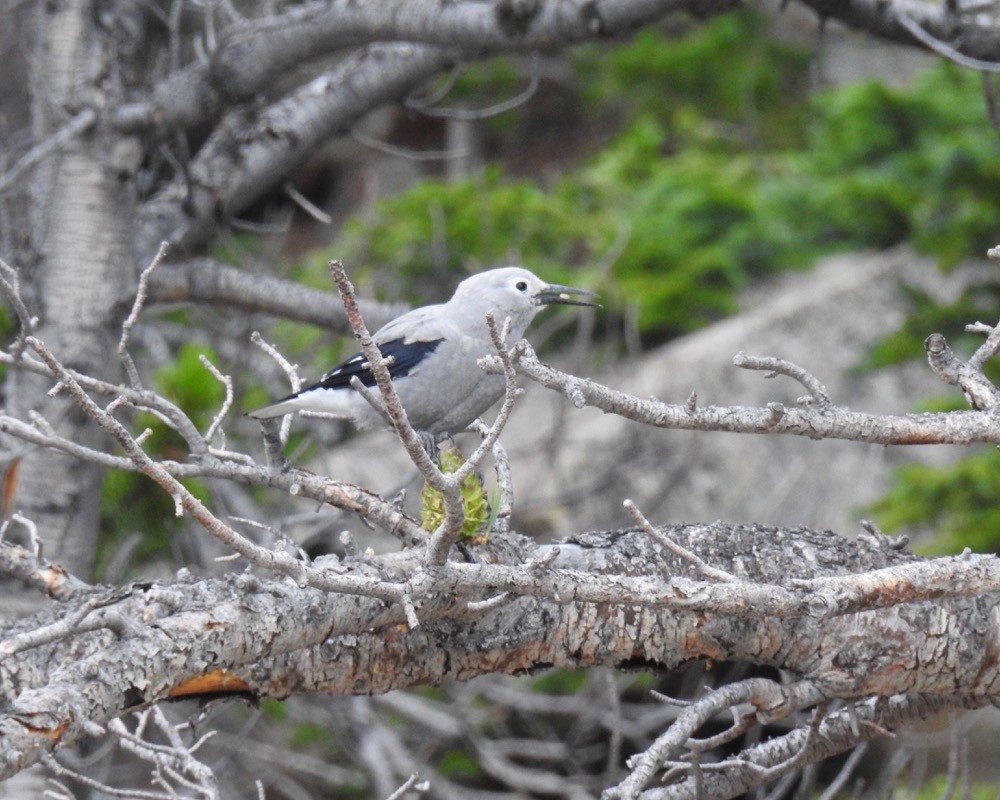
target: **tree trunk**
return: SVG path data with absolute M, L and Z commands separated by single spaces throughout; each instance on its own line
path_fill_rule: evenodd
M 134 180 L 140 150 L 137 143 L 106 129 L 92 128 L 67 142 L 58 153 L 43 161 L 33 179 L 30 199 L 32 260 L 27 282 L 31 311 L 41 319 L 37 334 L 68 365 L 90 374 L 108 375 L 108 359 L 114 351 L 117 316 L 134 283 L 135 263 L 132 235 L 136 202 Z M 33 58 L 32 121 L 36 141 L 43 142 L 64 127 L 81 109 L 103 107 L 120 101 L 132 54 L 139 41 L 140 16 L 130 4 L 120 3 L 103 18 L 110 27 L 100 26 L 92 4 L 83 0 L 38 5 L 38 39 Z M 100 508 L 102 469 L 45 450 L 32 450 L 23 454 L 14 508 L 36 523 L 52 553 L 77 574 L 89 574 L 93 566 Z M 20 415 L 31 409 L 41 413 L 63 437 L 100 447 L 101 434 L 77 412 L 57 412 L 55 404 L 45 399 L 46 380 L 13 371 L 8 379 L 10 403 Z

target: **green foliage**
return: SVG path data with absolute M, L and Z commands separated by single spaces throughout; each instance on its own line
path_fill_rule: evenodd
M 798 62 L 796 54 L 765 42 L 753 15 L 728 15 L 678 40 L 652 30 L 600 60 L 593 49 L 580 62 L 590 104 L 612 106 L 622 115 L 618 132 L 605 148 L 545 188 L 526 180 L 508 179 L 498 166 L 464 182 L 422 181 L 400 196 L 379 201 L 373 217 L 351 221 L 337 250 L 354 263 L 379 264 L 404 283 L 389 290 L 425 303 L 438 298 L 441 276 L 517 260 L 556 280 L 597 281 L 609 309 L 637 301 L 640 330 L 653 341 L 692 330 L 737 310 L 737 292 L 756 275 L 809 265 L 818 255 L 846 249 L 885 247 L 908 240 L 947 266 L 994 243 L 1000 217 L 1000 147 L 983 111 L 977 77 L 943 63 L 901 91 L 870 82 L 826 92 L 806 102 L 788 78 Z M 616 256 L 610 276 L 600 265 L 609 252 Z M 727 52 L 724 61 L 707 54 Z
M 552 669 L 547 671 L 533 681 L 531 687 L 532 691 L 543 694 L 562 695 L 571 695 L 577 693 L 586 683 L 588 679 L 588 673 L 583 670 Z
M 145 476 L 130 472 L 108 471 L 102 487 L 101 530 L 97 571 L 99 578 L 107 566 L 106 560 L 131 534 L 141 534 L 141 539 L 132 556 L 137 563 L 152 559 L 169 551 L 171 538 L 187 521 L 176 516 L 174 500 Z M 205 483 L 195 479 L 182 479 L 181 483 L 197 498 L 204 503 L 209 504 L 210 494 Z M 146 448 L 153 456 L 157 455 L 153 447 Z
M 894 90 L 870 81 L 825 93 L 813 101 L 807 147 L 787 159 L 791 180 L 784 189 L 784 199 L 776 210 L 792 212 L 807 239 L 857 246 L 884 246 L 911 238 L 921 250 L 938 256 L 946 267 L 964 256 L 981 255 L 997 233 L 1000 144 L 988 124 L 976 76 L 942 63 L 919 77 L 909 91 Z
M 900 786 L 899 796 L 904 794 L 911 800 L 940 800 L 954 793 L 955 787 L 948 775 L 940 774 L 929 778 L 918 788 L 907 786 Z M 994 800 L 996 796 L 996 784 L 970 781 L 967 791 L 963 786 L 962 795 L 963 800 Z M 849 796 L 846 792 L 842 792 L 840 796 L 845 798 Z
M 388 284 L 387 290 L 396 297 L 407 296 L 416 304 L 441 301 L 441 277 L 524 259 L 540 266 L 574 262 L 573 252 L 582 249 L 589 252 L 596 240 L 588 219 L 577 217 L 576 208 L 558 196 L 553 196 L 527 181 L 504 181 L 498 168 L 490 168 L 481 176 L 451 183 L 434 180 L 421 181 L 404 194 L 380 201 L 374 221 L 355 219 L 348 224 L 341 247 L 351 254 L 350 263 L 376 264 L 388 275 L 394 275 L 403 285 Z
M 132 534 L 141 533 L 143 538 L 133 554 L 136 561 L 149 559 L 168 551 L 171 539 L 187 521 L 176 516 L 174 500 L 144 476 L 135 473 L 110 471 L 105 478 L 102 493 L 101 540 L 98 573 L 105 568 L 104 557 L 114 551 Z M 201 430 L 205 429 L 219 409 L 224 398 L 224 389 L 198 359 L 203 352 L 214 363 L 219 364 L 217 355 L 208 347 L 186 343 L 178 352 L 173 362 L 161 369 L 153 376 L 152 383 L 159 392 L 183 409 Z M 178 435 L 157 417 L 147 412 L 136 415 L 131 427 L 136 434 L 148 428 L 153 432 L 143 446 L 153 458 L 184 459 L 187 448 Z M 195 479 L 185 479 L 181 482 L 202 502 L 208 503 L 210 494 L 205 483 Z
M 932 296 L 914 287 L 901 287 L 911 305 L 911 312 L 898 330 L 883 339 L 874 346 L 864 367 L 874 369 L 901 363 L 914 358 L 921 359 L 925 358 L 924 339 L 932 332 L 942 333 L 956 353 L 971 354 L 983 341 L 982 335 L 966 333 L 965 326 L 970 321 L 982 318 L 992 318 L 1000 304 L 1000 283 L 976 283 L 967 288 L 955 302 L 942 303 Z M 992 373 L 996 368 L 990 361 L 986 368 L 999 379 L 1000 372 Z
M 890 533 L 910 528 L 923 529 L 932 528 L 936 534 L 934 541 L 923 549 L 930 553 L 953 553 L 969 547 L 978 552 L 1000 552 L 1000 507 L 996 504 L 1000 493 L 1000 454 L 993 448 L 985 452 L 963 459 L 952 467 L 930 467 L 914 464 L 898 468 L 893 475 L 893 487 L 888 494 L 872 506 L 872 512 L 879 525 Z
M 488 530 L 484 531 L 490 519 L 491 509 L 481 477 L 473 471 L 462 483 L 461 492 L 465 517 L 459 538 L 463 540 L 471 539 L 482 533 L 488 536 Z M 433 531 L 443 523 L 445 516 L 444 497 L 442 493 L 425 484 L 421 496 L 421 513 L 422 525 L 425 530 Z M 441 471 L 446 474 L 454 473 L 466 462 L 457 449 L 449 448 L 440 451 L 438 460 Z
M 287 705 L 282 701 L 272 698 L 260 698 L 259 707 L 264 716 L 275 722 L 287 721 L 289 717 L 289 711 Z
M 967 546 L 978 552 L 1000 552 L 1000 507 L 996 500 L 1000 495 L 1000 454 L 992 449 L 965 459 L 950 467 L 931 467 L 920 465 L 908 465 L 895 470 L 893 489 L 872 507 L 877 523 L 886 531 L 893 532 L 908 528 L 933 528 L 937 534 L 934 542 L 924 549 L 931 553 L 957 552 Z
M 167 397 L 184 410 L 197 426 L 206 427 L 220 408 L 225 396 L 224 387 L 199 360 L 202 354 L 217 366 L 221 363 L 212 349 L 204 345 L 184 344 L 177 353 L 173 361 L 159 370 L 153 378 L 153 384 L 159 393 Z
M 481 771 L 477 762 L 470 754 L 453 747 L 443 754 L 435 765 L 436 771 L 443 776 L 455 780 L 470 780 L 481 777 Z
M 326 728 L 320 725 L 311 723 L 300 723 L 293 727 L 289 745 L 292 750 L 299 751 L 311 745 L 324 745 L 329 743 L 333 740 L 330 731 Z
M 585 103 L 596 116 L 625 106 L 627 116 L 650 115 L 669 122 L 671 133 L 685 139 L 692 120 L 721 120 L 739 126 L 738 139 L 748 143 L 758 139 L 764 147 L 780 146 L 795 140 L 801 128 L 801 105 L 788 101 L 804 97 L 810 56 L 807 52 L 784 45 L 768 35 L 768 17 L 749 11 L 724 15 L 707 22 L 700 21 L 684 36 L 654 28 L 643 29 L 629 45 L 609 51 L 597 45 L 581 49 L 575 58 Z

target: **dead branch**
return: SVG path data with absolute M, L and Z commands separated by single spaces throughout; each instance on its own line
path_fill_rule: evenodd
M 788 407 L 775 402 L 764 408 L 679 404 L 669 404 L 654 400 L 645 400 L 594 382 L 564 373 L 541 362 L 527 343 L 518 344 L 516 370 L 547 388 L 561 392 L 578 407 L 591 406 L 654 427 L 682 430 L 723 431 L 732 433 L 785 434 L 804 436 L 815 439 L 840 439 L 886 445 L 1000 443 L 1000 427 L 991 413 L 978 411 L 897 415 L 893 416 L 859 413 L 837 406 L 808 406 Z M 490 372 L 498 369 L 489 364 Z

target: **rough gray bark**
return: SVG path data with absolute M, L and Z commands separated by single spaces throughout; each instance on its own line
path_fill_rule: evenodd
M 928 707 L 903 716 L 911 720 L 936 707 L 977 707 L 1000 696 L 1000 659 L 995 614 L 1000 566 L 992 556 L 921 561 L 878 535 L 850 541 L 835 534 L 720 524 L 660 528 L 658 532 L 733 577 L 726 583 L 705 580 L 702 571 L 643 530 L 587 535 L 553 549 L 510 534 L 468 551 L 479 563 L 450 562 L 436 574 L 429 591 L 413 598 L 419 625 L 407 628 L 404 608 L 373 597 L 335 594 L 244 573 L 218 579 L 80 589 L 64 594 L 60 604 L 3 632 L 1 738 L 6 746 L 0 777 L 19 771 L 55 746 L 64 746 L 126 712 L 164 699 L 222 692 L 281 697 L 304 692 L 366 694 L 499 672 L 515 674 L 553 666 L 671 669 L 695 659 L 752 661 L 789 670 L 808 702 L 903 696 L 923 697 Z M 395 584 L 415 581 L 424 566 L 418 549 L 345 563 L 337 569 Z M 781 692 L 776 704 L 760 711 L 774 718 L 796 711 L 796 693 Z M 474 605 L 500 591 L 511 592 L 507 600 L 484 609 Z

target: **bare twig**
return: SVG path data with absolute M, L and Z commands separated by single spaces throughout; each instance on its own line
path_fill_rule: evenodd
M 870 742 L 864 741 L 854 748 L 845 761 L 837 775 L 827 786 L 817 800 L 833 800 L 840 795 L 842 789 L 851 776 L 870 746 Z
M 822 407 L 831 405 L 831 400 L 825 387 L 819 380 L 805 369 L 786 360 L 778 358 L 749 356 L 742 352 L 738 352 L 733 359 L 733 364 L 738 367 L 754 370 L 762 370 L 770 373 L 764 377 L 773 377 L 778 374 L 783 374 L 800 382 L 810 392 L 811 402 L 815 402 Z
M 221 428 L 221 424 L 231 408 L 234 399 L 232 378 L 228 375 L 223 375 L 215 365 L 203 354 L 199 354 L 199 359 L 202 364 L 223 386 L 225 390 L 224 401 L 205 434 L 205 441 L 210 444 L 217 431 L 220 436 L 221 448 L 225 449 L 225 435 Z
M 1000 430 L 991 414 L 973 411 L 898 415 L 878 415 L 855 412 L 835 406 L 813 408 L 809 406 L 774 409 L 733 406 L 700 406 L 694 409 L 682 404 L 670 404 L 655 400 L 645 400 L 592 381 L 566 374 L 541 362 L 525 342 L 516 362 L 517 371 L 546 387 L 566 394 L 574 390 L 583 404 L 655 427 L 683 430 L 723 431 L 737 433 L 774 433 L 798 435 L 816 439 L 843 439 L 875 444 L 913 445 L 918 444 L 968 444 L 972 442 L 1000 443 Z M 500 372 L 499 367 L 489 365 L 488 372 Z
M 966 330 L 985 333 L 987 337 L 985 341 L 970 358 L 968 363 L 973 369 L 982 370 L 986 363 L 997 355 L 1000 350 L 1000 325 L 990 326 L 979 322 L 966 326 Z
M 466 604 L 466 610 L 471 613 L 481 613 L 492 610 L 512 600 L 510 593 L 506 592 L 505 591 L 481 601 L 473 601 Z
M 725 686 L 684 708 L 670 727 L 643 753 L 632 758 L 629 763 L 632 772 L 616 787 L 605 792 L 605 797 L 615 800 L 635 800 L 660 765 L 680 752 L 697 729 L 716 714 L 740 703 L 750 703 L 755 707 L 760 719 L 772 719 L 789 714 L 823 699 L 816 688 L 806 682 L 785 687 L 764 678 L 752 678 Z
M 506 319 L 499 329 L 491 312 L 486 314 L 486 323 L 490 336 L 504 369 L 505 383 L 504 397 L 495 420 L 476 449 L 456 471 L 445 476 L 451 483 L 457 505 L 454 523 L 448 520 L 448 494 L 443 492 L 445 499 L 445 521 L 433 534 L 428 545 L 427 560 L 430 565 L 440 565 L 444 563 L 451 548 L 457 538 L 464 520 L 464 507 L 461 500 L 460 487 L 467 477 L 477 470 L 485 457 L 491 452 L 508 420 L 515 402 L 521 391 L 516 385 L 516 374 L 511 356 L 506 349 L 505 339 L 509 332 L 510 320 Z
M 392 426 L 392 421 L 378 395 L 368 387 L 364 385 L 358 376 L 351 376 L 350 385 L 382 418 L 387 425 Z M 390 357 L 386 362 L 391 362 L 392 358 Z
M 493 532 L 505 533 L 510 530 L 510 520 L 512 516 L 514 496 L 513 487 L 513 477 L 507 452 L 498 438 L 493 444 L 492 451 L 497 482 L 498 501 L 493 510 L 494 519 L 490 527 Z M 474 425 L 483 438 L 489 435 L 491 428 L 478 419 Z
M 355 593 L 389 599 L 398 599 L 402 592 L 401 587 L 376 579 L 357 576 L 337 575 L 313 569 L 284 553 L 279 553 L 257 546 L 220 520 L 161 464 L 150 458 L 116 419 L 97 405 L 83 390 L 74 378 L 55 358 L 42 342 L 34 337 L 28 337 L 26 343 L 43 359 L 83 411 L 104 430 L 114 437 L 140 472 L 148 476 L 173 498 L 179 512 L 187 512 L 220 542 L 259 566 L 286 574 L 325 591 Z
M 83 632 L 116 626 L 119 620 L 93 619 L 84 625 L 84 620 L 96 610 L 115 603 L 120 597 L 103 596 L 88 601 L 70 615 L 53 623 L 27 631 L 0 642 L 0 658 L 11 656 L 25 650 L 41 646 Z
M 1000 72 L 1000 63 L 990 62 L 964 55 L 946 43 L 938 39 L 927 32 L 915 21 L 906 14 L 901 12 L 896 15 L 898 21 L 912 36 L 931 50 L 961 66 L 969 69 L 993 73 Z
M 462 64 L 457 64 L 450 69 L 441 86 L 435 90 L 426 92 L 423 96 L 418 97 L 413 95 L 408 96 L 403 104 L 408 108 L 419 111 L 427 107 L 434 106 L 441 102 L 454 88 L 463 70 Z
M 371 492 L 349 483 L 334 480 L 309 472 L 288 467 L 282 456 L 280 443 L 276 442 L 272 470 L 264 470 L 260 466 L 221 461 L 210 457 L 191 462 L 164 461 L 159 464 L 165 471 L 176 478 L 219 478 L 253 486 L 266 486 L 283 490 L 294 496 L 310 499 L 352 512 L 384 528 L 410 547 L 426 542 L 426 534 L 417 523 L 390 502 Z M 130 458 L 114 455 L 81 445 L 33 425 L 28 425 L 19 419 L 0 414 L 0 430 L 30 444 L 50 448 L 82 460 L 109 468 L 132 472 L 142 472 L 142 468 Z M 272 427 L 277 431 L 277 421 L 271 420 Z
M 479 465 L 471 459 L 456 472 L 446 475 L 436 465 L 424 445 L 423 439 L 412 427 L 392 383 L 387 364 L 367 328 L 357 304 L 353 287 L 341 262 L 333 259 L 329 264 L 331 273 L 338 287 L 346 313 L 380 392 L 383 407 L 399 439 L 410 458 L 428 485 L 442 494 L 444 505 L 444 518 L 437 530 L 433 532 L 427 550 L 428 564 L 437 565 L 444 563 L 451 546 L 458 536 L 464 522 L 464 506 L 461 494 L 461 483 L 469 473 L 468 464 Z M 480 449 L 487 444 L 485 439 Z
M 51 136 L 31 149 L 12 166 L 4 175 L 0 176 L 0 194 L 16 181 L 28 170 L 62 147 L 66 143 L 88 129 L 97 120 L 97 112 L 92 108 L 84 108 L 73 117 L 70 121 Z
M 698 556 L 675 542 L 660 531 L 656 530 L 631 500 L 626 499 L 622 504 L 633 517 L 643 530 L 680 558 L 696 567 L 703 575 L 712 580 L 722 582 L 738 582 L 739 578 L 723 570 L 709 565 Z
M 432 487 L 442 492 L 446 489 L 444 477 L 424 448 L 421 438 L 411 426 L 393 385 L 386 363 L 365 324 L 356 300 L 353 286 L 348 278 L 342 262 L 334 260 L 329 263 L 331 273 L 338 288 L 349 320 L 381 394 L 384 406 L 396 433 L 414 464 Z
M 506 318 L 499 329 L 491 312 L 486 317 L 486 324 L 494 347 L 502 363 L 505 380 L 505 391 L 502 403 L 494 422 L 477 448 L 466 461 L 452 476 L 456 483 L 460 483 L 477 469 L 485 457 L 492 449 L 509 418 L 516 400 L 523 393 L 516 385 L 517 376 L 511 355 L 506 349 L 505 339 L 509 333 L 510 320 Z
M 287 181 L 284 185 L 284 190 L 289 197 L 312 218 L 325 225 L 329 225 L 334 221 L 332 217 L 317 206 L 297 190 L 291 181 Z
M 0 291 L 18 317 L 19 329 L 17 337 L 11 348 L 12 355 L 19 360 L 23 349 L 24 338 L 34 332 L 39 322 L 38 318 L 29 313 L 20 294 L 20 276 L 16 269 L 0 259 Z
M 298 393 L 301 389 L 301 380 L 298 375 L 296 366 L 291 364 L 274 346 L 264 340 L 258 331 L 253 331 L 250 338 L 251 342 L 273 358 L 285 373 L 289 380 L 292 395 Z M 290 433 L 291 415 L 287 413 L 281 420 L 279 438 L 282 450 L 287 441 Z
M 405 102 L 406 106 L 427 116 L 448 118 L 467 121 L 484 119 L 501 114 L 514 109 L 526 103 L 535 93 L 540 83 L 540 61 L 537 51 L 532 56 L 532 66 L 530 82 L 524 91 L 505 101 L 480 109 L 444 108 L 436 107 L 424 102 L 409 100 Z
M 409 630 L 413 631 L 420 627 L 420 623 L 412 597 L 407 593 L 403 593 L 401 597 L 401 603 L 405 616 Z
M 49 770 L 58 775 L 69 778 L 87 787 L 110 797 L 124 798 L 128 800 L 177 800 L 177 793 L 171 790 L 160 792 L 127 788 L 117 788 L 96 780 L 61 764 L 51 755 L 44 755 L 41 760 Z M 60 799 L 73 800 L 77 795 L 71 792 L 60 784 L 56 784 L 64 794 L 56 796 Z
M 443 150 L 428 150 L 424 151 L 392 145 L 369 136 L 356 129 L 351 132 L 351 137 L 361 144 L 374 150 L 397 157 L 418 162 L 447 160 L 463 158 L 469 155 L 469 150 L 462 148 Z
M 412 791 L 419 794 L 423 794 L 429 790 L 431 784 L 427 781 L 421 781 L 417 773 L 413 773 L 401 786 L 385 799 L 388 800 L 401 800 L 407 793 Z
M 130 381 L 130 385 L 137 390 L 141 390 L 142 386 L 135 364 L 127 348 L 131 331 L 138 319 L 147 297 L 149 277 L 152 273 L 162 262 L 168 252 L 168 243 L 164 241 L 160 245 L 158 250 L 152 261 L 142 272 L 139 279 L 136 295 L 131 311 L 122 324 L 122 331 L 118 347 L 118 352 Z
M 994 348 L 1000 340 L 1000 334 L 990 334 L 986 343 L 979 348 L 976 355 L 976 361 L 962 362 L 954 353 L 941 334 L 935 333 L 927 337 L 924 344 L 930 366 L 942 381 L 960 387 L 970 405 L 977 410 L 992 410 L 1000 404 L 1000 392 L 984 374 L 981 365 L 995 353 Z

